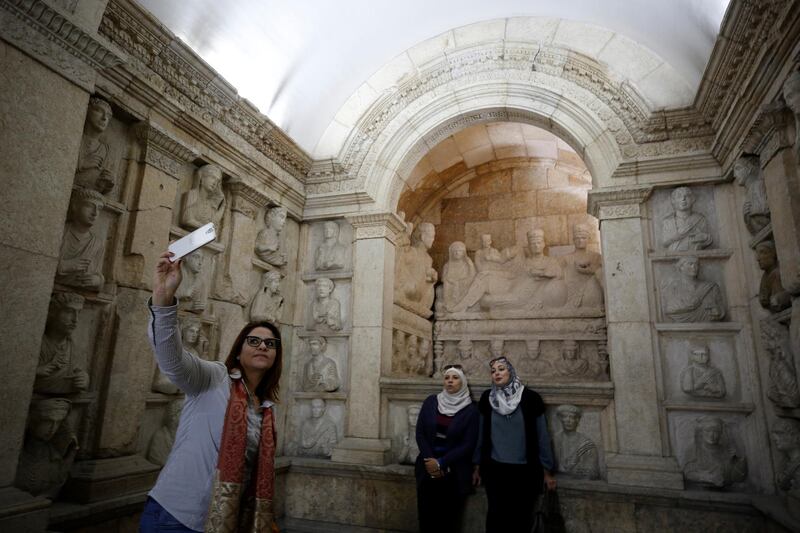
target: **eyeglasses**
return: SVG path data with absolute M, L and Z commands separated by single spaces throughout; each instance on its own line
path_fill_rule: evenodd
M 263 338 L 256 336 L 246 336 L 244 340 L 247 344 L 249 346 L 256 348 L 260 346 L 262 342 L 263 342 L 267 349 L 277 349 L 280 345 L 280 340 L 275 338 Z
M 463 370 L 463 369 L 462 365 L 458 364 L 449 364 L 444 366 L 443 370 L 446 371 L 450 369 L 452 369 Z

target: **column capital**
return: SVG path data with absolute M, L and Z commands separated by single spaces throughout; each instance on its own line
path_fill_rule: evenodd
M 183 165 L 196 159 L 198 155 L 194 150 L 175 138 L 157 125 L 148 121 L 142 121 L 133 126 L 134 133 L 142 148 L 142 154 L 141 161 L 156 167 L 175 179 L 180 179 L 180 170 Z
M 241 178 L 237 176 L 231 176 L 226 182 L 227 187 L 231 194 L 231 210 L 241 213 L 251 218 L 255 218 L 257 211 L 267 206 L 270 202 L 268 197 L 247 183 Z
M 405 223 L 396 213 L 371 213 L 373 214 L 355 215 L 346 217 L 347 221 L 354 227 L 354 240 L 382 238 L 385 238 L 394 243 L 396 235 L 405 230 Z
M 654 188 L 649 185 L 632 185 L 619 187 L 609 187 L 591 190 L 588 194 L 588 212 L 600 220 L 628 218 L 636 218 L 641 216 L 641 204 L 649 198 Z

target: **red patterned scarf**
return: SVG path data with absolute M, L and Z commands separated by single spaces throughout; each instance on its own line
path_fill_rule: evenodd
M 274 466 L 276 439 L 273 412 L 272 408 L 264 408 L 258 457 L 249 487 L 243 487 L 247 438 L 247 422 L 248 396 L 241 379 L 234 379 L 226 411 L 217 468 L 214 480 L 205 529 L 205 533 L 266 533 L 279 531 L 275 523 L 273 506 L 274 486 Z M 244 489 L 246 494 L 242 497 Z

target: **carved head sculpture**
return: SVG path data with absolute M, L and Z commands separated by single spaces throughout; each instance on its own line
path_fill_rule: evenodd
M 537 339 L 533 340 L 528 340 L 525 342 L 526 346 L 526 352 L 527 356 L 531 359 L 537 359 L 540 355 L 540 341 Z
M 46 442 L 53 438 L 69 412 L 71 407 L 71 401 L 60 398 L 51 398 L 42 400 L 34 401 L 31 405 L 28 420 L 28 429 L 31 435 L 38 440 Z
M 473 352 L 473 346 L 471 341 L 463 339 L 457 343 L 457 351 L 460 359 L 471 359 Z
M 777 256 L 774 241 L 763 241 L 756 246 L 757 261 L 760 269 L 766 272 L 771 271 L 777 264 Z
M 501 339 L 494 339 L 490 341 L 489 350 L 491 358 L 493 359 L 501 357 L 503 355 L 504 341 Z
M 415 406 L 409 406 L 407 411 L 409 428 L 415 428 L 416 426 L 420 410 L 419 406 L 413 405 Z
M 57 293 L 52 296 L 48 310 L 47 321 L 47 331 L 53 333 L 58 336 L 69 336 L 77 325 L 78 316 L 84 305 L 85 299 L 80 295 L 73 293 Z
M 312 356 L 316 356 L 324 353 L 326 348 L 327 344 L 325 337 L 318 336 L 314 336 L 307 339 L 307 343 Z
M 262 287 L 267 288 L 271 294 L 278 294 L 280 291 L 280 283 L 282 276 L 280 272 L 276 271 L 266 271 L 262 276 Z
M 573 227 L 573 244 L 577 250 L 582 250 L 586 249 L 589 239 L 589 227 L 585 224 L 580 223 L 576 223 Z
M 181 333 L 182 341 L 186 344 L 192 346 L 198 342 L 201 329 L 201 321 L 195 318 L 187 318 L 182 320 Z
M 678 259 L 676 263 L 676 268 L 683 276 L 691 278 L 697 278 L 699 271 L 699 258 L 692 256 L 686 256 Z
M 220 168 L 213 164 L 206 164 L 196 170 L 197 182 L 200 189 L 210 196 L 217 195 L 222 195 L 221 183 L 222 181 L 222 172 Z
M 760 175 L 760 164 L 758 156 L 743 155 L 734 163 L 733 172 L 734 176 L 738 183 L 745 185 L 750 181 L 759 179 Z
M 326 240 L 337 240 L 340 230 L 339 224 L 334 221 L 326 221 L 323 225 L 323 235 Z
M 201 270 L 203 266 L 204 262 L 204 256 L 200 250 L 196 250 L 189 254 L 183 259 L 183 263 L 185 264 L 188 270 L 197 275 Z
M 578 347 L 576 341 L 572 340 L 564 340 L 562 343 L 561 353 L 563 359 L 568 360 L 573 360 L 577 358 L 578 352 Z
M 487 249 L 491 248 L 492 244 L 492 238 L 491 234 L 482 234 L 480 238 L 481 240 L 481 246 L 483 249 Z
M 771 433 L 773 441 L 777 450 L 787 454 L 800 452 L 800 422 L 792 419 L 779 418 L 776 422 Z
M 421 242 L 427 250 L 431 248 L 435 237 L 435 228 L 433 224 L 428 222 L 421 222 L 416 228 L 412 234 L 412 246 L 418 246 Z
M 694 195 L 689 187 L 678 187 L 671 192 L 670 197 L 673 208 L 677 211 L 691 211 L 694 201 Z
M 105 203 L 103 196 L 98 192 L 90 189 L 80 188 L 73 192 L 70 203 L 68 216 L 68 220 L 74 224 L 87 228 L 93 226 Z
M 718 446 L 721 440 L 724 428 L 724 424 L 721 419 L 714 417 L 702 417 L 697 421 L 697 425 L 695 431 L 695 441 L 698 446 Z
M 556 408 L 556 414 L 560 421 L 565 432 L 572 432 L 576 430 L 582 417 L 582 411 L 578 406 L 566 404 L 565 405 L 561 405 Z
M 543 229 L 533 229 L 527 233 L 527 239 L 531 252 L 535 255 L 541 255 L 544 251 L 546 245 L 544 233 Z
M 449 247 L 448 251 L 449 253 L 449 259 L 452 261 L 463 261 L 466 256 L 466 247 L 464 243 L 460 241 L 454 241 Z
M 278 206 L 265 210 L 265 220 L 266 226 L 280 232 L 284 226 L 287 216 L 287 212 L 286 208 L 279 206 Z
M 800 72 L 794 70 L 787 78 L 783 85 L 783 96 L 787 106 L 794 114 L 800 114 Z
M 707 346 L 696 346 L 691 349 L 690 360 L 691 363 L 696 365 L 703 366 L 708 366 L 709 362 L 709 352 Z
M 333 291 L 335 286 L 333 281 L 328 278 L 318 278 L 315 283 L 316 293 L 317 297 L 321 299 L 329 297 Z
M 321 418 L 325 414 L 326 408 L 326 403 L 324 399 L 316 398 L 311 401 L 311 417 L 317 419 Z
M 93 130 L 97 134 L 102 133 L 107 127 L 113 115 L 110 105 L 106 101 L 96 97 L 91 97 L 89 103 L 86 119 L 86 123 L 85 128 Z

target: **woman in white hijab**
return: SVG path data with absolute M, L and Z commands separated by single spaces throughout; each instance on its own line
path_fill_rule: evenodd
M 441 392 L 426 398 L 421 407 L 416 428 L 416 438 L 420 453 L 416 460 L 415 471 L 417 482 L 418 514 L 421 533 L 431 532 L 444 533 L 460 531 L 460 521 L 466 496 L 471 490 L 472 458 L 478 435 L 478 412 L 471 398 L 466 377 L 460 365 L 450 365 L 444 368 L 444 386 Z
M 490 360 L 492 388 L 483 392 L 478 405 L 479 416 L 479 439 L 473 458 L 474 467 L 473 482 L 476 486 L 483 481 L 486 491 L 488 503 L 486 533 L 529 533 L 532 527 L 534 503 L 544 486 L 549 490 L 555 490 L 556 481 L 552 474 L 554 470 L 554 461 L 545 416 L 545 406 L 539 394 L 523 385 L 517 376 L 514 367 L 505 356 Z

